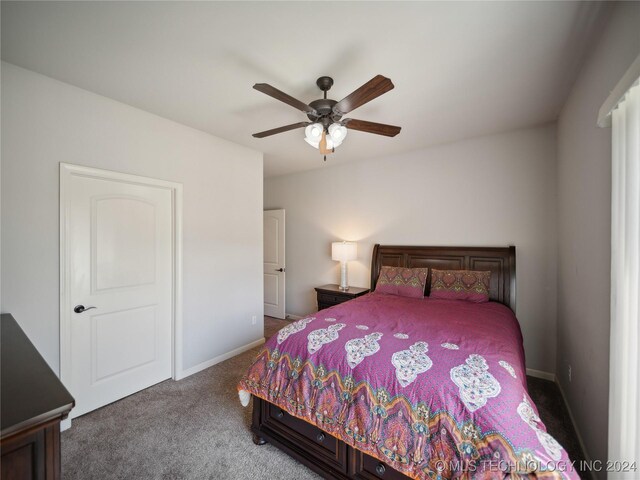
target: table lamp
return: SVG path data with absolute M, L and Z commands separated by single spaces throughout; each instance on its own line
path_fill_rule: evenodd
M 347 261 L 354 260 L 357 258 L 357 246 L 356 242 L 351 242 L 343 241 L 341 242 L 332 242 L 332 260 L 341 262 L 341 273 L 340 290 L 346 291 L 349 289 L 348 280 Z

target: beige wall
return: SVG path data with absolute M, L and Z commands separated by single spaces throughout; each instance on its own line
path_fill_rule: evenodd
M 49 364 L 57 372 L 59 364 L 59 161 L 179 182 L 183 184 L 183 323 L 183 367 L 187 369 L 263 337 L 262 248 L 262 154 L 207 134 L 7 63 L 2 63 L 2 252 L 2 311 L 12 313 Z M 255 326 L 250 322 L 253 314 L 260 320 Z
M 559 237 L 558 266 L 558 338 L 557 375 L 575 419 L 587 453 L 593 459 L 605 460 L 607 452 L 609 353 L 610 285 L 611 130 L 597 128 L 596 122 L 599 108 L 640 51 L 640 3 L 628 2 L 616 6 L 595 48 L 583 67 L 559 117 L 558 126 L 558 233 Z M 572 381 L 568 377 L 569 364 L 572 368 Z
M 524 334 L 528 367 L 550 372 L 555 370 L 556 292 L 556 195 L 555 124 L 540 127 L 473 139 L 392 157 L 332 167 L 328 158 L 326 168 L 315 171 L 265 179 L 265 208 L 282 208 L 286 209 L 287 313 L 301 315 L 316 309 L 314 287 L 326 283 L 339 283 L 339 266 L 330 259 L 330 242 L 337 240 L 356 240 L 358 244 L 358 260 L 349 264 L 350 285 L 369 287 L 369 267 L 373 244 L 517 246 L 517 312 Z

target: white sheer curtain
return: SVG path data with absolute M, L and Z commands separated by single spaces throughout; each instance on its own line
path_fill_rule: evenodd
M 640 297 L 640 86 L 637 79 L 611 112 L 612 132 L 612 215 L 611 304 L 610 371 L 609 414 L 609 461 L 640 462 Z M 623 479 L 640 478 L 640 464 L 636 463 L 637 471 L 620 472 L 613 464 L 608 478 Z

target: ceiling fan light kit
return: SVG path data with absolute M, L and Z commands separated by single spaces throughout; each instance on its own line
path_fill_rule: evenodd
M 331 150 L 341 145 L 347 133 L 347 128 L 338 123 L 334 123 L 329 126 L 328 132 L 325 132 L 327 145 L 327 148 Z M 314 148 L 318 149 L 324 130 L 324 125 L 321 123 L 312 123 L 305 128 L 305 141 Z
M 326 76 L 320 77 L 316 82 L 317 86 L 324 92 L 323 98 L 312 101 L 308 105 L 267 84 L 255 84 L 253 88 L 287 104 L 307 114 L 310 122 L 301 122 L 253 134 L 256 139 L 299 128 L 305 127 L 305 141 L 320 152 L 326 161 L 326 155 L 334 152 L 336 147 L 340 146 L 346 137 L 348 129 L 392 137 L 396 136 L 400 132 L 401 127 L 347 118 L 342 120 L 342 116 L 387 92 L 394 88 L 392 81 L 382 75 L 378 75 L 338 102 L 327 98 L 327 92 L 333 85 L 333 78 Z

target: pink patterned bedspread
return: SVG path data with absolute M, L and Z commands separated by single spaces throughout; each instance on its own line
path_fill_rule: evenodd
M 322 311 L 288 325 L 266 343 L 237 387 L 279 406 L 293 415 L 314 424 L 347 443 L 379 459 L 412 478 L 504 478 L 578 478 L 564 449 L 547 433 L 527 392 L 521 331 L 514 315 L 506 306 L 493 302 L 479 304 L 456 300 L 419 299 L 373 293 Z

